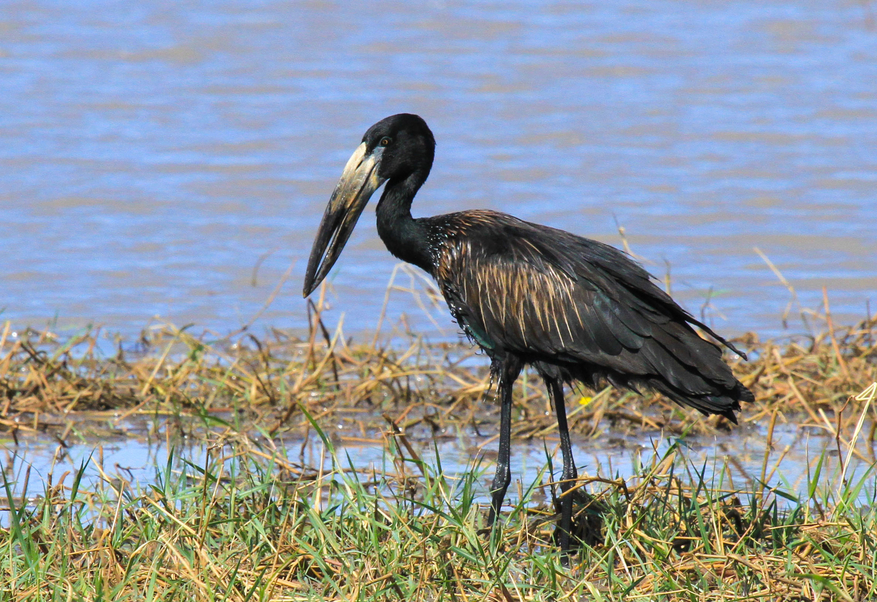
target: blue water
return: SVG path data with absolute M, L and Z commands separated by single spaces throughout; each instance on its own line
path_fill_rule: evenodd
M 668 454 L 671 444 L 679 443 L 677 477 L 686 483 L 697 483 L 699 472 L 712 487 L 726 491 L 754 492 L 761 482 L 805 503 L 811 481 L 818 473 L 817 499 L 836 499 L 844 489 L 835 439 L 817 428 L 800 429 L 793 424 L 777 426 L 769 447 L 765 429 L 746 425 L 730 434 L 707 437 L 689 436 L 679 438 L 657 431 L 639 433 L 636 438 L 615 436 L 608 430 L 596 438 L 574 437 L 574 454 L 581 478 L 629 479 Z M 64 448 L 51 435 L 20 436 L 19 446 L 8 439 L 0 439 L 0 467 L 16 499 L 29 499 L 45 495 L 47 484 L 71 486 L 75 474 L 82 469 L 81 489 L 95 490 L 125 482 L 128 489 L 147 486 L 163 476 L 169 466 L 172 471 L 190 470 L 183 462 L 204 466 L 207 452 L 200 441 L 173 443 L 170 462 L 168 445 L 161 432 L 149 437 L 150 421 L 106 421 L 116 433 L 96 442 L 92 435 L 82 435 L 89 429 L 74 425 L 66 437 Z M 326 426 L 332 449 L 314 435 L 307 439 L 292 437 L 266 442 L 254 433 L 252 440 L 269 456 L 276 453 L 285 462 L 301 468 L 308 474 L 354 468 L 365 481 L 379 474 L 402 474 L 388 439 L 379 432 L 362 433 L 352 422 Z M 497 438 L 481 436 L 466 430 L 449 430 L 429 439 L 410 437 L 411 444 L 432 472 L 440 469 L 452 480 L 476 470 L 476 498 L 486 506 L 490 501 L 489 487 L 495 467 Z M 561 461 L 558 436 L 553 432 L 545 437 L 513 441 L 511 460 L 513 479 L 508 501 L 519 499 L 520 492 L 560 478 Z M 872 504 L 877 491 L 877 476 L 872 465 L 873 445 L 859 438 L 845 475 L 850 488 L 863 484 L 855 496 L 861 504 Z M 224 462 L 235 464 L 241 451 L 228 447 Z M 414 463 L 405 462 L 404 471 L 417 477 L 420 471 Z M 789 498 L 776 498 L 783 506 L 792 507 Z M 847 461 L 848 447 L 842 444 L 843 461 Z M 403 447 L 402 456 L 410 460 L 412 455 Z M 596 491 L 607 488 L 599 483 L 592 486 Z
M 300 282 L 314 230 L 341 168 L 369 124 L 391 113 L 410 110 L 426 117 L 438 139 L 437 163 L 415 206 L 415 213 L 430 214 L 475 207 L 499 209 L 621 246 L 617 225 L 624 226 L 631 248 L 661 280 L 669 268 L 674 294 L 696 314 L 709 298 L 706 318 L 726 335 L 755 330 L 764 337 L 783 334 L 780 317 L 791 296 L 753 249 L 759 246 L 798 291 L 789 331 L 801 332 L 800 310 L 822 310 L 822 287 L 827 286 L 836 322 L 852 322 L 877 309 L 877 32 L 871 3 L 621 1 L 611 3 L 507 2 L 137 2 L 28 0 L 0 5 L 0 232 L 5 256 L 0 265 L 0 320 L 11 320 L 13 329 L 50 324 L 62 333 L 93 323 L 132 338 L 154 318 L 225 334 L 245 323 L 262 307 L 290 264 L 295 265 L 279 296 L 253 327 L 303 329 L 306 317 Z M 374 329 L 394 261 L 378 240 L 368 211 L 331 279 L 332 322 L 345 312 L 345 330 L 352 333 Z M 456 335 L 442 309 L 434 314 L 443 334 L 428 321 L 410 294 L 392 295 L 387 324 L 397 324 L 404 313 L 411 327 L 437 337 Z

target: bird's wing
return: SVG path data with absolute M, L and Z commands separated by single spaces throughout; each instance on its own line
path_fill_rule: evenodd
M 688 323 L 700 324 L 652 282 L 648 273 L 626 255 L 612 247 L 559 230 L 521 221 L 502 214 L 493 214 L 488 237 L 483 229 L 473 229 L 449 242 L 439 281 L 452 310 L 469 334 L 487 349 L 500 348 L 538 361 L 542 358 L 579 365 L 583 362 L 599 371 L 647 380 L 660 374 L 673 386 L 689 394 L 713 394 L 718 389 L 733 388 L 737 381 L 722 360 L 720 348 L 697 335 Z

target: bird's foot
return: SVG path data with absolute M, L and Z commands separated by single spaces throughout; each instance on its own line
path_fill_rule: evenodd
M 602 529 L 603 525 L 603 514 L 607 509 L 604 504 L 580 488 L 570 491 L 567 495 L 573 496 L 573 508 L 572 519 L 569 533 L 565 534 L 562 527 L 558 522 L 553 535 L 554 544 L 561 547 L 561 561 L 564 567 L 569 567 L 570 547 L 578 547 L 582 545 L 595 546 L 603 541 Z M 554 499 L 558 520 L 562 515 L 562 503 L 560 499 Z

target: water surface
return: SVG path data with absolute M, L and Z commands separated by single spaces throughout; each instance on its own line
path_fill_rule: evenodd
M 723 332 L 777 334 L 790 295 L 752 248 L 760 247 L 796 288 L 803 308 L 820 308 L 825 285 L 838 321 L 851 322 L 876 309 L 877 200 L 877 33 L 869 2 L 722 2 L 626 1 L 607 3 L 513 1 L 501 2 L 155 2 L 22 0 L 0 6 L 0 235 L 5 257 L 0 264 L 0 314 L 17 328 L 54 322 L 61 331 L 95 322 L 132 337 L 154 316 L 227 334 L 251 318 L 292 263 L 292 276 L 256 327 L 303 328 L 306 316 L 300 289 L 305 260 L 322 209 L 350 152 L 370 123 L 398 111 L 418 112 L 428 120 L 438 139 L 437 163 L 414 208 L 421 215 L 478 207 L 498 209 L 619 245 L 618 224 L 624 226 L 632 249 L 660 279 L 670 270 L 674 294 L 697 314 L 709 297 L 708 320 Z M 345 311 L 348 333 L 374 328 L 394 260 L 382 247 L 368 211 L 332 277 L 334 317 Z M 405 312 L 416 329 L 428 326 L 411 296 L 398 294 L 389 307 L 391 324 Z M 254 282 L 252 269 L 264 257 Z
M 818 499 L 830 499 L 842 489 L 840 454 L 834 438 L 818 428 L 799 428 L 792 424 L 778 426 L 770 439 L 764 428 L 748 425 L 717 436 L 670 436 L 660 431 L 644 431 L 634 436 L 617 436 L 608 431 L 597 438 L 573 437 L 574 454 L 581 478 L 629 479 L 677 444 L 683 460 L 676 476 L 684 483 L 695 483 L 701 478 L 715 489 L 748 493 L 758 490 L 761 482 L 784 493 L 779 502 L 789 505 L 788 495 L 806 501 L 812 480 Z M 108 420 L 101 440 L 94 439 L 99 423 L 78 423 L 68 433 L 63 446 L 49 434 L 22 438 L 18 446 L 0 438 L 0 466 L 16 498 L 44 496 L 47 483 L 71 485 L 74 474 L 84 467 L 82 487 L 88 489 L 125 482 L 127 487 L 147 487 L 170 467 L 173 471 L 188 470 L 184 462 L 204 467 L 207 455 L 201 439 L 172 443 L 171 460 L 168 464 L 169 445 L 163 436 L 155 436 L 155 423 L 149 420 Z M 349 424 L 325 425 L 334 453 L 312 431 L 308 438 L 294 435 L 268 442 L 253 433 L 254 441 L 265 444 L 264 450 L 312 474 L 337 468 L 354 469 L 366 480 L 375 474 L 400 474 L 386 438 L 380 433 L 363 433 Z M 432 470 L 440 468 L 450 479 L 459 479 L 472 470 L 480 471 L 476 492 L 477 502 L 490 504 L 490 484 L 495 466 L 497 440 L 457 427 L 427 438 L 408 437 L 411 445 Z M 508 500 L 518 499 L 519 492 L 560 478 L 562 463 L 557 435 L 512 441 L 511 467 L 513 478 Z M 874 444 L 858 439 L 855 453 L 847 459 L 848 447 L 842 445 L 843 462 L 849 461 L 845 477 L 852 487 L 863 482 L 857 496 L 861 504 L 873 504 L 877 495 L 877 474 L 874 470 Z M 230 446 L 225 461 L 233 463 L 238 456 Z M 406 462 L 406 472 L 419 475 L 416 465 Z M 400 453 L 410 460 L 407 448 Z M 595 490 L 606 489 L 597 483 Z

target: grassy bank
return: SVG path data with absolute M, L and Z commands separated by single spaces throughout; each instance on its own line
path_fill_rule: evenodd
M 182 463 L 182 468 L 157 467 L 154 482 L 139 485 L 112 478 L 87 491 L 80 486 L 81 471 L 47 487 L 41 499 L 24 501 L 7 492 L 0 550 L 0 600 L 502 600 L 869 600 L 877 596 L 877 514 L 873 473 L 845 482 L 821 471 L 823 457 L 809 476 L 804 497 L 759 482 L 741 491 L 724 480 L 729 467 L 721 467 L 706 481 L 703 466 L 692 465 L 677 447 L 656 455 L 625 479 L 584 482 L 595 498 L 591 507 L 580 510 L 589 520 L 592 545 L 584 547 L 569 570 L 563 569 L 551 541 L 552 505 L 537 500 L 551 497 L 547 474 L 526 488 L 520 502 L 506 511 L 504 526 L 490 537 L 478 531 L 484 527 L 485 509 L 474 503 L 474 493 L 484 476 L 478 466 L 461 475 L 444 475 L 439 467 L 415 461 L 394 443 L 388 447 L 384 470 L 365 474 L 346 470 L 326 438 L 325 449 L 335 468 L 322 471 L 294 465 L 281 454 L 272 459 L 240 437 L 234 443 L 213 441 L 204 464 Z
M 648 455 L 632 474 L 611 479 L 583 476 L 582 485 L 593 498 L 590 506 L 580 508 L 586 545 L 565 571 L 551 543 L 554 488 L 548 470 L 523 488 L 521 500 L 505 511 L 503 529 L 483 535 L 485 512 L 474 496 L 492 467 L 475 466 L 464 474 L 444 474 L 440 464 L 423 464 L 405 439 L 452 427 L 495 433 L 496 407 L 483 396 L 490 386 L 483 359 L 464 344 L 431 344 L 416 338 L 386 346 L 350 341 L 315 315 L 310 335 L 299 340 L 280 331 L 220 340 L 165 326 L 109 354 L 97 329 L 62 341 L 50 331 L 0 334 L 0 425 L 10 449 L 35 433 L 50 433 L 62 446 L 87 439 L 88 417 L 102 423 L 138 416 L 152 417 L 170 442 L 176 428 L 201 437 L 207 450 L 205 462 L 168 461 L 150 482 L 131 483 L 111 471 L 94 485 L 81 480 L 86 471 L 51 477 L 40 497 L 23 497 L 13 480 L 22 476 L 5 471 L 0 516 L 0 600 L 282 600 L 287 599 L 446 600 L 638 599 L 651 600 L 865 600 L 877 597 L 877 501 L 874 466 L 877 320 L 779 344 L 749 336 L 740 341 L 750 354 L 749 363 L 729 358 L 737 374 L 759 400 L 745 407 L 740 420 L 770 430 L 785 423 L 828 434 L 837 445 L 810 462 L 804 494 L 773 482 L 770 468 L 781 453 L 766 446 L 762 477 L 736 484 L 720 458 L 707 471 L 676 447 Z M 570 428 L 581 438 L 650 430 L 707 434 L 734 428 L 721 418 L 705 419 L 658 398 L 606 391 L 569 394 Z M 333 453 L 328 424 L 359 432 L 389 432 L 384 469 L 356 473 Z M 556 428 L 540 384 L 522 379 L 516 393 L 514 437 L 542 439 Z M 329 464 L 301 466 L 271 444 L 285 432 L 306 430 L 320 434 Z M 853 456 L 867 469 L 845 473 Z

